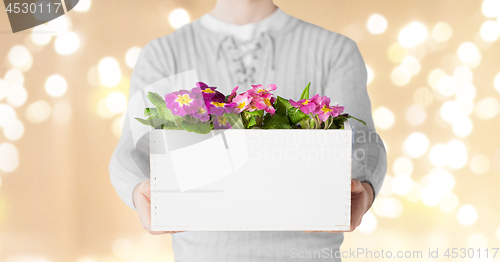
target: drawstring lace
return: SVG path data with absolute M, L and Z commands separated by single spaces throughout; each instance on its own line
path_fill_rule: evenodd
M 271 66 L 271 70 L 275 71 L 275 43 L 273 38 L 270 34 L 263 32 L 260 39 L 254 41 L 254 43 L 248 44 L 247 49 L 243 50 L 238 44 L 233 36 L 225 36 L 220 42 L 217 49 L 216 60 L 217 62 L 226 50 L 226 52 L 232 65 L 234 72 L 238 77 L 238 84 L 251 83 L 255 82 L 254 75 L 256 72 L 255 63 L 250 63 L 250 65 L 245 65 L 244 58 L 249 55 L 254 60 L 258 59 L 258 53 L 264 46 L 270 49 Z

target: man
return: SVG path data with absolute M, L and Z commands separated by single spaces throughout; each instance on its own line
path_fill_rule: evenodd
M 214 10 L 171 34 L 150 42 L 143 49 L 135 67 L 131 81 L 130 92 L 131 96 L 148 85 L 169 76 L 195 68 L 200 81 L 217 86 L 222 93 L 229 93 L 234 86 L 241 85 L 276 83 L 282 97 L 298 98 L 305 85 L 312 81 L 311 93 L 330 96 L 334 101 L 347 108 L 348 112 L 366 121 L 366 126 L 353 122 L 354 135 L 352 177 L 351 232 L 361 223 L 362 216 L 367 212 L 380 189 L 386 172 L 386 153 L 381 139 L 375 132 L 366 85 L 367 72 L 363 59 L 355 42 L 344 36 L 305 22 L 283 12 L 270 0 L 218 0 Z M 338 250 L 343 240 L 343 234 L 336 232 L 187 232 L 151 232 L 150 225 L 149 147 L 146 135 L 134 146 L 129 125 L 126 118 L 121 138 L 111 160 L 110 166 L 111 182 L 124 202 L 138 212 L 143 227 L 153 234 L 172 233 L 174 254 L 177 261 L 293 261 L 293 251 L 317 251 L 325 248 Z M 330 258 L 317 258 L 309 261 L 333 260 Z

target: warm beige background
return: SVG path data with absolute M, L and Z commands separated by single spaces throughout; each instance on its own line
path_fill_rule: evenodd
M 368 87 L 378 129 L 388 148 L 388 176 L 384 188 L 360 230 L 346 235 L 344 249 L 363 247 L 374 251 L 382 249 L 394 251 L 423 250 L 425 257 L 429 248 L 439 248 L 443 254 L 446 248 L 500 247 L 499 210 L 498 194 L 500 165 L 499 120 L 500 76 L 494 86 L 494 79 L 500 72 L 500 51 L 497 33 L 500 28 L 499 18 L 489 16 L 500 15 L 500 7 L 482 9 L 483 0 L 329 0 L 276 0 L 276 4 L 289 14 L 353 38 L 357 43 L 374 76 Z M 111 114 L 103 102 L 113 91 L 128 95 L 128 80 L 133 70 L 126 65 L 125 55 L 132 46 L 142 47 L 149 41 L 174 31 L 168 20 L 169 13 L 176 8 L 185 8 L 193 20 L 210 11 L 216 1 L 126 1 L 93 1 L 88 12 L 71 12 L 63 18 L 71 23 L 67 31 L 76 33 L 80 40 L 80 47 L 70 55 L 60 55 L 54 48 L 56 38 L 64 34 L 54 35 L 46 45 L 33 44 L 31 30 L 11 35 L 6 13 L 0 10 L 0 80 L 14 67 L 7 56 L 13 46 L 22 45 L 29 51 L 33 66 L 20 65 L 28 98 L 22 105 L 12 107 L 24 128 L 24 135 L 15 141 L 15 135 L 0 135 L 0 146 L 10 144 L 18 150 L 19 165 L 15 171 L 6 173 L 1 167 L 18 158 L 0 154 L 0 254 L 0 261 L 173 261 L 169 236 L 148 236 L 141 227 L 137 215 L 119 199 L 110 183 L 107 167 L 110 156 L 118 140 L 121 113 Z M 110 89 L 99 83 L 96 67 L 104 57 L 112 57 L 119 63 L 121 82 Z M 403 48 L 398 44 L 400 31 L 414 21 L 422 23 L 429 33 L 425 41 L 414 48 Z M 67 81 L 68 91 L 60 97 L 52 97 L 45 90 L 45 81 L 52 74 L 62 75 Z M 367 20 L 374 13 L 382 15 L 388 22 L 387 31 L 374 36 L 367 28 Z M 51 109 L 50 117 L 38 124 L 29 106 L 42 99 Z M 406 152 L 403 145 L 413 132 L 423 133 L 430 145 L 417 141 Z M 441 21 L 453 30 L 448 38 L 434 28 Z M 111 110 L 120 111 L 120 93 L 117 98 L 109 103 Z M 461 90 L 458 83 L 472 81 L 468 75 L 473 74 L 472 86 Z M 415 56 L 416 60 L 398 67 L 405 56 Z M 13 95 L 11 102 L 0 96 L 0 104 L 10 106 L 17 96 Z M 407 69 L 415 69 L 415 64 L 421 67 L 410 80 Z M 468 56 L 474 60 L 453 74 Z M 39 119 L 44 117 L 44 110 L 35 110 Z M 483 27 L 483 39 L 480 32 L 485 21 L 494 21 Z M 462 90 L 476 90 L 475 96 Z M 463 131 L 470 127 L 468 119 L 473 127 L 471 132 Z M 495 0 L 485 0 L 494 7 Z M 474 44 L 479 49 L 474 57 Z

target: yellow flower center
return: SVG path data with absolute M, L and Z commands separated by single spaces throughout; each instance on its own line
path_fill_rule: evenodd
M 246 103 L 244 102 L 240 103 L 237 105 L 238 110 L 239 109 L 243 109 L 245 107 Z
M 311 101 L 309 99 L 305 100 L 302 104 L 303 105 L 309 105 L 307 104 Z
M 333 110 L 329 108 L 328 108 L 325 104 L 321 110 L 325 113 L 325 114 L 329 112 L 333 111 Z
M 216 102 L 211 102 L 211 104 L 217 107 L 224 107 L 224 103 Z
M 257 92 L 260 93 L 268 91 L 265 89 L 259 89 Z
M 198 109 L 198 113 L 202 114 L 206 112 L 206 110 L 204 108 L 200 107 Z
M 265 104 L 269 106 L 271 106 L 270 100 L 268 99 L 264 99 Z
M 178 95 L 178 97 L 175 101 L 179 103 L 181 105 L 189 105 L 193 99 L 189 98 L 189 95 L 185 94 L 183 95 Z
M 214 93 L 216 92 L 212 90 L 209 88 L 205 88 L 207 89 L 203 89 L 202 92 L 207 93 Z

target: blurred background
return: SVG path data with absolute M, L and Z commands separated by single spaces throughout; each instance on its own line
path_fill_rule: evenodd
M 109 158 L 118 141 L 127 101 L 129 80 L 139 52 L 147 42 L 164 35 L 212 10 L 216 0 L 108 1 L 81 0 L 77 7 L 66 15 L 36 28 L 12 34 L 6 12 L 0 10 L 0 261 L 17 262 L 75 261 L 80 262 L 115 261 L 173 261 L 170 236 L 149 236 L 141 226 L 137 215 L 119 199 L 110 183 L 108 169 Z M 498 195 L 500 164 L 500 61 L 500 0 L 376 0 L 307 0 L 274 0 L 286 13 L 349 37 L 357 42 L 369 72 L 368 86 L 375 123 L 388 151 L 388 172 L 382 191 L 356 231 L 345 235 L 344 250 L 361 247 L 376 250 L 405 251 L 454 248 L 500 248 L 500 201 Z M 500 261 L 500 252 L 495 259 L 481 257 L 480 261 Z

